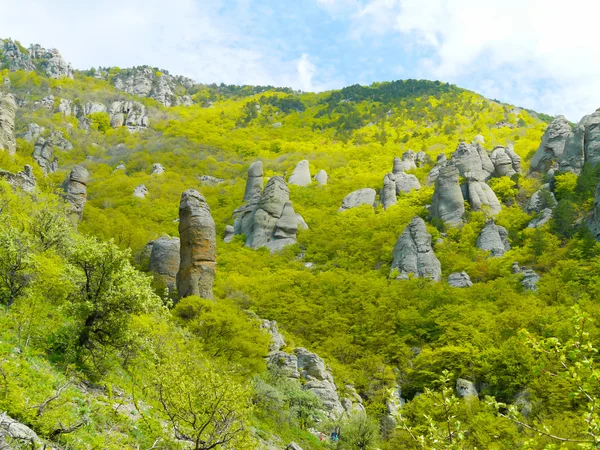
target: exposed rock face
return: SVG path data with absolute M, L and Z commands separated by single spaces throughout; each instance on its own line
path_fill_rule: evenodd
M 565 145 L 571 131 L 571 127 L 566 118 L 558 115 L 547 128 L 542 138 L 541 144 L 531 161 L 531 171 L 536 171 L 544 173 L 551 167 L 553 161 L 561 160 L 565 149 Z
M 235 235 L 235 228 L 231 225 L 226 225 L 225 229 L 224 242 L 227 243 L 231 242 L 233 239 Z
M 501 147 L 496 147 L 490 156 L 490 159 L 494 166 L 494 171 L 493 175 L 496 177 L 501 177 L 506 176 L 511 177 L 517 173 L 520 173 L 520 168 L 521 158 L 515 153 L 513 148 L 509 145 L 507 148 Z
M 543 185 L 541 189 L 535 192 L 530 199 L 526 208 L 527 213 L 538 213 L 548 208 L 551 209 L 555 207 L 557 203 L 556 199 L 554 195 L 551 191 L 549 183 Z
M 125 126 L 132 132 L 141 130 L 149 126 L 149 122 L 144 105 L 138 102 L 132 101 L 114 101 L 111 105 L 108 111 L 110 118 L 111 127 L 116 128 Z
M 140 185 L 134 188 L 133 196 L 137 198 L 144 199 L 149 193 L 149 192 L 145 185 Z
M 172 238 L 164 236 L 154 241 L 150 255 L 149 266 L 149 270 L 161 276 L 167 285 L 169 292 L 173 292 L 176 288 L 176 278 L 180 263 L 180 242 L 179 238 Z
M 291 185 L 305 186 L 309 185 L 312 181 L 311 177 L 309 161 L 305 160 L 301 160 L 296 166 L 291 176 L 289 177 L 288 182 Z
M 501 205 L 494 192 L 484 181 L 480 181 L 470 178 L 471 172 L 467 176 L 467 181 L 464 198 L 470 203 L 472 211 L 479 211 L 483 210 L 487 212 L 491 215 L 497 215 L 502 209 Z
M 600 109 L 591 114 L 583 117 L 570 133 L 567 138 L 564 148 L 564 153 L 558 159 L 561 171 L 568 171 L 579 174 L 585 162 L 589 163 L 594 166 L 600 163 Z
M 339 212 L 342 212 L 352 208 L 354 208 L 364 204 L 374 206 L 376 197 L 376 190 L 369 188 L 365 188 L 354 191 L 346 196 L 343 200 L 342 205 L 339 210 Z
M 508 232 L 504 227 L 498 226 L 492 221 L 489 221 L 483 229 L 477 239 L 477 247 L 486 251 L 490 251 L 492 257 L 498 257 L 503 256 L 506 251 L 510 250 L 511 246 L 508 240 Z
M 48 448 L 34 431 L 25 425 L 10 417 L 5 412 L 0 414 L 0 448 L 8 450 L 23 448 Z M 19 443 L 14 446 L 7 444 L 5 439 L 7 437 Z M 22 444 L 25 447 L 21 447 Z
M 29 193 L 34 193 L 36 186 L 36 180 L 33 171 L 32 167 L 29 165 L 25 165 L 24 170 L 15 174 L 11 172 L 0 170 L 0 178 L 6 180 L 13 189 L 17 189 L 17 188 Z
M 9 155 L 14 155 L 16 151 L 16 142 L 14 133 L 15 131 L 15 118 L 17 107 L 14 96 L 11 94 L 2 94 L 0 91 L 0 150 L 8 151 Z
M 464 288 L 471 287 L 473 284 L 470 279 L 469 275 L 465 271 L 461 272 L 451 273 L 448 278 L 448 285 L 459 288 Z
M 70 64 L 66 63 L 62 58 L 58 50 L 54 49 L 47 50 L 38 45 L 32 45 L 26 51 L 14 41 L 8 39 L 3 42 L 3 49 L 4 62 L 0 67 L 5 66 L 11 71 L 23 70 L 26 71 L 36 71 L 37 67 L 46 76 L 53 78 L 59 78 L 64 77 L 73 78 L 74 72 Z
M 177 95 L 176 91 L 187 91 L 195 85 L 194 81 L 186 77 L 170 75 L 168 71 L 162 70 L 159 72 L 148 66 L 143 66 L 122 70 L 112 78 L 114 86 L 118 89 L 125 91 L 131 94 L 152 98 L 163 104 L 166 107 L 177 105 L 189 106 L 193 103 L 190 95 Z
M 461 398 L 469 398 L 478 397 L 478 393 L 476 389 L 474 384 L 470 381 L 463 379 L 459 378 L 456 383 L 456 388 L 457 396 Z
M 494 171 L 494 166 L 485 149 L 479 143 L 471 144 L 461 142 L 451 157 L 450 163 L 458 169 L 460 176 L 465 176 L 468 172 L 471 178 L 478 181 L 486 181 Z
M 271 343 L 269 347 L 269 352 L 277 352 L 281 350 L 286 345 L 285 340 L 283 336 L 279 331 L 276 321 L 272 320 L 274 321 L 264 319 L 261 324 L 261 328 L 268 332 L 271 336 Z
M 276 371 L 288 378 L 297 379 L 301 376 L 298 370 L 298 361 L 296 355 L 291 354 L 281 351 L 273 351 L 275 352 L 270 352 L 267 358 L 267 368 L 272 371 Z
M 419 278 L 428 278 L 434 281 L 439 281 L 441 278 L 441 265 L 434 253 L 431 244 L 431 235 L 427 232 L 425 222 L 419 217 L 415 217 L 410 223 L 400 236 L 394 248 L 393 253 L 392 272 L 396 270 L 401 273 L 397 277 L 397 279 L 407 279 L 410 273 Z
M 196 295 L 204 298 L 213 299 L 212 289 L 216 266 L 216 235 L 215 224 L 205 199 L 198 191 L 190 189 L 182 193 L 179 210 L 180 256 L 180 266 L 177 275 L 177 287 L 180 298 Z
M 224 179 L 218 178 L 208 175 L 203 175 L 198 177 L 198 180 L 204 184 L 212 186 L 215 186 L 224 182 Z
M 415 163 L 418 168 L 422 167 L 426 164 L 430 162 L 430 158 L 429 157 L 425 152 L 421 151 L 418 151 L 415 157 Z
M 459 183 L 459 172 L 457 168 L 453 166 L 446 166 L 441 168 L 439 175 L 435 182 L 435 188 L 430 212 L 432 216 L 448 224 L 455 226 L 462 224 L 462 217 L 465 211 L 463 195 Z
M 382 204 L 385 209 L 397 203 L 395 175 L 392 173 L 388 173 L 384 178 L 382 191 L 381 189 L 380 194 L 380 200 Z
M 553 210 L 549 208 L 546 208 L 536 215 L 536 217 L 528 224 L 528 228 L 538 228 L 543 226 L 547 224 L 552 218 L 553 214 Z
M 416 155 L 414 151 L 408 150 L 403 154 L 401 159 L 396 157 L 394 160 L 393 173 L 396 174 L 413 170 L 417 169 L 416 162 Z
M 440 173 L 441 169 L 445 167 L 448 162 L 447 158 L 445 154 L 440 154 L 437 158 L 436 165 L 432 169 L 428 175 L 427 181 L 427 185 L 433 185 L 437 179 Z
M 165 171 L 165 169 L 163 165 L 159 163 L 154 163 L 152 169 L 151 174 L 156 175 L 160 175 L 164 173 Z
M 411 174 L 407 174 L 403 172 L 399 172 L 401 173 L 394 174 L 395 180 L 396 190 L 396 194 L 404 193 L 408 193 L 414 190 L 420 190 L 421 186 L 416 176 Z
M 534 291 L 538 291 L 537 284 L 541 278 L 534 270 L 529 268 L 521 267 L 515 262 L 512 266 L 512 272 L 515 274 L 520 274 L 524 277 L 521 280 L 521 285 L 527 290 Z
M 29 123 L 27 131 L 22 135 L 23 139 L 24 139 L 31 142 L 32 141 L 36 141 L 45 130 L 45 128 L 40 126 L 36 123 Z
M 84 208 L 87 198 L 87 186 L 89 174 L 87 170 L 82 166 L 77 165 L 73 168 L 64 186 L 66 193 L 65 198 L 69 206 L 71 216 L 77 221 L 80 221 L 82 217 Z
M 263 189 L 263 175 L 264 177 L 263 165 L 261 161 L 257 161 L 252 164 L 248 170 L 247 182 L 246 183 L 245 192 L 243 201 L 247 202 L 256 197 L 260 197 Z
M 315 176 L 314 178 L 316 182 L 320 185 L 326 185 L 328 181 L 328 176 L 325 170 L 320 170 Z
M 58 169 L 58 158 L 54 156 L 53 144 L 50 139 L 44 139 L 43 137 L 39 137 L 34 147 L 33 156 L 34 159 L 42 169 L 44 174 L 55 173 Z
M 476 135 L 473 139 L 473 143 L 478 143 L 483 145 L 485 142 L 485 140 L 483 136 L 481 135 Z
M 343 407 L 346 414 L 351 415 L 356 413 L 365 411 L 361 396 L 357 392 L 353 385 L 349 384 L 345 386 L 346 390 L 347 396 L 341 399 L 341 403 Z
M 386 413 L 382 420 L 382 427 L 385 433 L 389 433 L 396 428 L 398 416 L 401 408 L 405 405 L 405 401 L 402 397 L 401 390 L 401 386 L 396 386 L 390 390 L 388 399 L 386 402 Z

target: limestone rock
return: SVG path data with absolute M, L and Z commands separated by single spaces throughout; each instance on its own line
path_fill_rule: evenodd
M 36 180 L 33 171 L 32 167 L 29 165 L 25 165 L 24 170 L 15 174 L 11 172 L 0 170 L 0 178 L 6 180 L 13 189 L 20 189 L 28 193 L 34 193 L 36 186 Z
M 418 151 L 415 157 L 415 163 L 418 168 L 423 167 L 423 166 L 431 161 L 429 156 L 424 152 L 422 151 Z
M 392 272 L 396 270 L 401 273 L 397 279 L 407 279 L 410 272 L 416 277 L 428 278 L 434 281 L 439 281 L 441 278 L 441 265 L 434 253 L 431 244 L 431 235 L 427 232 L 425 222 L 419 217 L 415 217 L 406 228 L 400 236 L 394 248 L 393 253 Z
M 571 126 L 564 116 L 558 115 L 547 128 L 542 138 L 542 142 L 531 161 L 531 171 L 546 172 L 551 166 L 553 162 L 561 160 L 564 152 L 567 139 L 571 131 Z
M 133 196 L 137 198 L 143 199 L 149 194 L 149 190 L 147 189 L 145 185 L 140 185 L 134 188 Z
M 478 393 L 473 382 L 464 379 L 458 378 L 456 384 L 456 388 L 457 396 L 461 398 L 474 398 L 472 397 L 478 398 Z
M 164 173 L 165 171 L 165 169 L 163 165 L 159 163 L 154 163 L 152 169 L 151 174 L 156 175 L 160 175 Z
M 249 201 L 253 198 L 260 197 L 263 189 L 263 175 L 264 177 L 263 165 L 261 161 L 256 161 L 249 167 L 248 172 L 243 202 Z
M 224 182 L 226 180 L 208 175 L 203 175 L 198 177 L 198 180 L 204 184 L 211 186 L 215 186 Z
M 36 71 L 39 67 L 39 71 L 50 78 L 59 78 L 64 77 L 73 78 L 74 72 L 70 64 L 66 63 L 56 49 L 47 50 L 38 45 L 32 45 L 26 50 L 17 43 L 9 39 L 0 42 L 2 45 L 3 59 L 3 63 L 0 63 L 0 68 L 5 66 L 11 71 L 16 71 L 20 70 L 27 71 Z
M 458 170 L 460 176 L 465 176 L 468 172 L 471 178 L 478 181 L 486 181 L 494 171 L 494 166 L 485 149 L 479 143 L 471 144 L 461 142 L 452 156 L 449 164 L 454 165 Z
M 296 166 L 291 176 L 289 177 L 288 182 L 290 185 L 305 186 L 309 185 L 312 181 L 311 177 L 309 161 L 305 160 L 301 160 Z
M 87 198 L 87 186 L 89 174 L 87 170 L 83 166 L 77 165 L 72 169 L 64 187 L 66 193 L 65 198 L 69 206 L 70 214 L 75 221 L 80 221 L 83 215 L 84 208 Z
M 45 128 L 40 126 L 36 123 L 29 123 L 27 131 L 23 134 L 22 138 L 30 142 L 33 141 L 37 141 L 37 140 L 42 134 L 45 130 Z
M 466 192 L 465 199 L 470 203 L 472 211 L 481 211 L 483 210 L 493 216 L 499 214 L 502 208 L 501 204 L 494 192 L 484 181 L 480 181 L 470 178 L 471 173 L 467 173 L 467 177 Z
M 61 131 L 57 130 L 52 130 L 49 140 L 54 148 L 58 148 L 62 150 L 68 151 L 73 149 L 73 145 L 66 139 Z
M 593 212 L 591 216 L 587 221 L 588 228 L 592 233 L 595 236 L 596 240 L 600 240 L 600 182 L 596 187 L 595 194 L 594 207 Z
M 503 256 L 506 251 L 510 250 L 511 246 L 508 240 L 508 231 L 503 227 L 496 225 L 493 221 L 489 221 L 483 229 L 477 239 L 477 247 L 486 251 L 490 251 L 492 257 L 498 257 Z
M 555 207 L 557 203 L 556 199 L 550 188 L 550 184 L 547 183 L 542 186 L 542 188 L 534 193 L 530 199 L 526 208 L 527 213 L 539 213 L 547 208 L 551 209 Z
M 342 398 L 341 402 L 343 407 L 346 414 L 351 415 L 355 414 L 359 412 L 364 412 L 365 408 L 362 402 L 362 398 L 357 392 L 353 385 L 349 384 L 345 386 L 346 390 L 346 395 Z
M 413 170 L 417 169 L 416 162 L 416 155 L 413 150 L 408 150 L 403 154 L 401 159 L 396 157 L 394 160 L 393 173 L 396 174 Z
M 448 285 L 459 288 L 464 288 L 471 287 L 473 284 L 470 279 L 469 275 L 465 271 L 461 272 L 451 273 L 448 278 Z
M 326 185 L 328 181 L 328 176 L 326 171 L 324 170 L 320 170 L 315 176 L 314 178 L 316 182 L 320 185 Z
M 231 242 L 233 239 L 235 235 L 235 230 L 233 226 L 231 225 L 226 225 L 225 229 L 224 242 L 227 243 Z
M 138 102 L 132 101 L 114 101 L 111 105 L 108 111 L 110 118 L 111 127 L 116 128 L 125 126 L 132 132 L 141 130 L 149 126 L 149 122 L 144 105 Z
M 16 142 L 14 133 L 15 131 L 15 118 L 17 107 L 14 96 L 11 94 L 2 94 L 0 91 L 0 150 L 6 150 L 10 155 L 14 155 L 16 151 Z
M 173 292 L 176 288 L 176 278 L 180 262 L 180 243 L 179 238 L 172 238 L 164 236 L 154 241 L 150 255 L 149 266 L 149 270 L 161 276 L 167 285 L 169 292 Z
M 376 190 L 369 188 L 365 188 L 354 191 L 346 196 L 343 200 L 342 205 L 339 210 L 339 212 L 342 212 L 352 208 L 354 208 L 364 204 L 374 206 L 376 198 Z
M 42 169 L 45 175 L 56 172 L 58 169 L 58 158 L 54 156 L 54 153 L 52 141 L 49 139 L 44 139 L 43 137 L 39 137 L 34 147 L 33 157 L 34 159 Z
M 436 165 L 432 169 L 428 175 L 427 181 L 427 185 L 429 186 L 434 184 L 438 177 L 442 168 L 446 166 L 448 162 L 447 158 L 445 154 L 440 154 L 437 158 Z
M 532 269 L 522 269 L 523 278 L 521 283 L 526 290 L 534 291 L 538 291 L 537 284 L 541 277 Z
M 203 298 L 213 299 L 212 289 L 216 266 L 216 235 L 215 224 L 205 199 L 198 191 L 190 189 L 182 193 L 179 210 L 180 256 L 180 266 L 177 275 L 177 288 L 181 299 L 195 294 Z
M 246 242 L 246 246 L 257 248 L 265 246 L 274 235 L 276 227 L 283 214 L 285 208 L 289 201 L 289 190 L 283 178 L 279 177 L 272 177 L 267 184 L 258 204 L 258 208 L 254 213 L 252 232 L 251 236 Z M 284 225 L 285 225 L 290 216 L 288 211 Z
M 406 401 L 402 398 L 401 387 L 397 385 L 394 388 L 390 389 L 388 398 L 386 402 L 386 413 L 382 419 L 382 424 L 383 430 L 387 433 L 391 432 L 392 430 L 396 428 L 398 416 L 402 407 L 403 407 Z
M 421 186 L 416 176 L 412 174 L 408 174 L 402 172 L 394 174 L 395 180 L 396 190 L 396 194 L 404 193 L 408 193 L 414 190 L 420 190 Z
M 474 143 L 478 143 L 482 145 L 485 143 L 485 140 L 483 136 L 479 134 L 474 137 L 472 142 Z
M 30 428 L 14 419 L 9 416 L 5 412 L 0 414 L 0 443 L 2 449 L 6 449 L 8 450 L 20 448 L 48 448 L 42 442 L 38 435 Z M 6 444 L 5 439 L 6 437 L 19 442 L 18 446 L 16 445 L 13 447 Z M 20 447 L 22 443 L 25 447 Z
M 520 171 L 520 164 L 521 160 L 511 147 L 505 148 L 500 146 L 495 148 L 490 157 L 490 159 L 494 166 L 494 177 L 501 177 L 506 176 L 511 177 Z
M 117 171 L 121 171 L 126 172 L 126 166 L 124 164 L 120 164 L 116 166 L 115 170 Z
M 536 217 L 528 224 L 528 228 L 537 228 L 541 227 L 545 225 L 552 219 L 553 215 L 553 209 L 547 208 L 536 214 Z
M 279 331 L 276 321 L 272 321 L 264 319 L 262 322 L 260 327 L 266 331 L 271 335 L 271 343 L 269 347 L 269 352 L 277 352 L 281 350 L 286 345 L 285 340 L 283 336 Z
M 270 352 L 267 358 L 267 368 L 271 371 L 276 371 L 288 378 L 296 379 L 300 377 L 300 374 L 298 370 L 298 361 L 296 355 L 287 353 L 282 351 L 273 351 L 275 352 Z
M 574 128 L 567 138 L 562 156 L 558 158 L 561 172 L 568 171 L 579 174 L 583 166 L 586 162 L 594 166 L 600 163 L 600 109 L 591 114 L 584 116 Z
M 380 200 L 384 208 L 386 209 L 393 205 L 397 203 L 396 190 L 396 186 L 395 175 L 392 173 L 388 173 L 384 178 L 382 191 L 381 189 L 380 194 Z
M 464 198 L 459 183 L 459 172 L 457 168 L 453 166 L 446 166 L 441 168 L 439 175 L 435 182 L 435 188 L 430 212 L 432 217 L 436 218 L 448 224 L 455 226 L 462 224 L 462 217 L 464 213 Z

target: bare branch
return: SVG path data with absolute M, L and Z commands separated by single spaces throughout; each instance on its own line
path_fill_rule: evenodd
M 55 395 L 49 398 L 40 405 L 32 407 L 33 408 L 37 408 L 37 415 L 38 417 L 42 415 L 46 407 L 53 401 L 58 399 L 62 394 L 67 387 L 73 383 L 72 379 L 68 381 L 63 385 L 56 391 Z

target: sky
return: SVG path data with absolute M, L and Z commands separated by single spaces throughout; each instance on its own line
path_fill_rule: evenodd
M 252 84 L 285 86 L 306 91 L 321 91 L 351 85 L 412 78 L 449 82 L 498 100 L 553 115 L 562 114 L 574 122 L 600 107 L 600 46 L 596 35 L 600 20 L 600 0 L 365 0 L 0 0 L 0 37 L 20 40 L 25 46 L 35 42 L 47 48 L 57 48 L 76 69 L 113 66 L 128 67 L 147 64 L 203 83 Z

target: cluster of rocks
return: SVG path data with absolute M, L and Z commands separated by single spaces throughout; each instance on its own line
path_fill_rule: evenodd
M 512 266 L 512 273 L 522 275 L 521 284 L 526 290 L 534 291 L 538 291 L 537 284 L 541 278 L 533 269 L 522 267 L 516 262 Z
M 84 207 L 87 200 L 87 186 L 89 174 L 86 168 L 80 165 L 76 165 L 71 171 L 63 186 L 65 193 L 65 199 L 69 207 L 69 214 L 76 223 L 82 219 Z
M 4 94 L 0 92 L 0 150 L 6 151 L 11 155 L 15 154 L 16 150 L 15 129 L 15 118 L 17 107 L 14 96 L 11 94 Z
M 278 251 L 288 245 L 296 243 L 298 230 L 308 228 L 302 216 L 294 211 L 293 204 L 290 200 L 290 190 L 282 177 L 277 176 L 270 178 L 263 191 L 262 187 L 264 174 L 262 162 L 258 161 L 250 165 L 244 196 L 244 205 L 234 211 L 234 225 L 226 228 L 225 242 L 230 242 L 234 235 L 246 235 L 246 246 L 253 248 L 267 247 L 271 252 Z
M 294 349 L 292 354 L 282 350 L 286 345 L 283 337 L 279 332 L 276 322 L 264 320 L 261 327 L 271 334 L 272 339 L 267 358 L 267 366 L 269 370 L 275 371 L 292 380 L 303 380 L 302 388 L 313 393 L 322 401 L 325 414 L 332 419 L 339 419 L 343 413 L 352 413 L 364 409 L 361 398 L 351 386 L 347 386 L 348 396 L 341 400 L 332 374 L 322 358 L 304 348 L 299 347 Z
M 48 77 L 53 78 L 59 78 L 63 77 L 74 78 L 74 72 L 72 66 L 64 61 L 58 50 L 54 49 L 45 49 L 38 45 L 31 45 L 27 50 L 17 42 L 10 39 L 2 40 L 2 50 L 3 58 L 0 62 L 0 68 L 6 68 L 10 71 L 16 71 L 20 70 L 27 71 L 38 71 Z
M 511 247 L 508 237 L 508 232 L 504 227 L 496 225 L 493 221 L 489 220 L 479 235 L 476 244 L 479 249 L 490 252 L 492 257 L 502 257 Z
M 82 129 L 89 130 L 92 122 L 89 117 L 91 114 L 102 113 L 108 114 L 110 122 L 112 128 L 126 127 L 133 132 L 143 130 L 149 126 L 149 120 L 145 106 L 139 102 L 127 100 L 114 100 L 108 107 L 102 103 L 94 102 L 90 102 L 82 103 L 62 98 L 57 107 L 57 112 L 67 117 L 72 116 L 77 118 Z M 54 107 L 54 97 L 50 96 L 48 102 L 41 101 L 43 106 L 48 103 L 47 107 L 50 108 Z
M 29 165 L 25 165 L 24 170 L 15 174 L 11 172 L 3 170 L 0 170 L 0 179 L 6 180 L 9 184 L 14 190 L 19 189 L 25 192 L 30 193 L 34 193 L 36 186 L 36 181 L 35 177 L 33 173 L 33 168 Z
M 73 149 L 72 144 L 66 139 L 61 131 L 55 130 L 47 137 L 43 137 L 40 135 L 45 129 L 36 124 L 30 124 L 29 128 L 26 134 L 26 138 L 37 136 L 36 144 L 34 145 L 33 158 L 42 169 L 45 175 L 56 172 L 58 169 L 58 159 L 54 154 L 54 148 L 56 147 L 63 150 L 69 150 Z
M 397 195 L 404 193 L 408 193 L 414 190 L 419 190 L 421 186 L 419 181 L 415 175 L 405 173 L 408 171 L 413 170 L 426 163 L 427 158 L 425 152 L 420 152 L 415 154 L 411 149 L 402 155 L 402 158 L 394 158 L 393 171 L 385 175 L 383 183 L 383 187 L 380 193 L 380 200 L 384 207 L 386 209 L 397 202 Z

